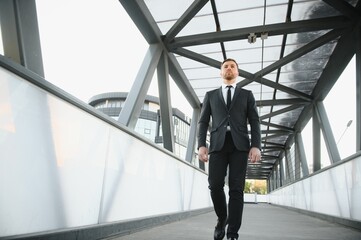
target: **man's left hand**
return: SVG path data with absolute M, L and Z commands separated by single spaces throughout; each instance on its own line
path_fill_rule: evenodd
M 256 147 L 252 147 L 249 152 L 249 156 L 248 156 L 252 164 L 253 163 L 254 163 L 260 160 L 261 158 L 261 154 L 260 149 Z

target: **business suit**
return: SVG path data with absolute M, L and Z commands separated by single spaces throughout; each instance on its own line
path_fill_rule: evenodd
M 259 118 L 254 97 L 251 91 L 246 90 L 239 87 L 235 88 L 232 100 L 229 109 L 223 96 L 222 87 L 211 91 L 207 92 L 204 99 L 201 113 L 198 125 L 198 148 L 206 147 L 206 139 L 208 128 L 211 119 L 209 154 L 210 154 L 209 165 L 209 187 L 215 211 L 218 217 L 218 222 L 216 229 L 221 224 L 224 229 L 228 217 L 228 222 L 227 237 L 230 239 L 238 239 L 238 231 L 241 225 L 244 201 L 243 197 L 243 193 L 245 182 L 245 178 L 248 160 L 248 154 L 251 148 L 261 148 L 260 129 Z M 229 188 L 229 194 L 228 215 L 227 212 L 227 205 L 224 191 L 225 177 L 227 173 L 227 168 L 229 168 L 229 178 L 228 182 Z M 250 123 L 251 131 L 251 139 L 249 139 L 247 124 Z M 215 239 L 223 239 L 224 234 L 220 237 L 216 237 L 217 232 L 215 231 Z
M 236 147 L 240 151 L 249 151 L 250 147 L 254 147 L 261 148 L 259 118 L 254 97 L 251 91 L 246 90 L 236 86 L 234 95 L 229 109 L 227 109 L 226 103 L 222 95 L 222 89 L 220 88 L 206 93 L 206 95 L 203 102 L 201 114 L 198 124 L 198 146 L 206 146 L 206 139 L 210 118 L 212 115 L 212 124 L 210 132 L 211 135 L 210 140 L 209 153 L 221 150 L 224 142 L 227 130 L 227 125 L 229 124 L 231 131 L 232 138 Z M 247 127 L 248 121 L 251 127 L 251 145 L 249 139 Z

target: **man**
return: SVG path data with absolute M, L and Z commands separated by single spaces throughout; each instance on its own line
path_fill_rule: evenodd
M 221 75 L 223 82 L 221 88 L 207 92 L 204 99 L 201 113 L 198 125 L 198 156 L 201 161 L 208 162 L 208 154 L 210 155 L 209 160 L 209 187 L 215 212 L 218 218 L 214 233 L 214 239 L 219 240 L 223 239 L 225 235 L 225 228 L 228 223 L 227 234 L 227 239 L 235 240 L 238 239 L 238 232 L 240 228 L 242 219 L 244 201 L 243 194 L 248 159 L 253 163 L 260 160 L 261 156 L 261 139 L 259 118 L 254 97 L 252 92 L 236 86 L 236 80 L 239 74 L 237 62 L 233 59 L 225 59 L 221 66 Z M 228 178 L 229 192 L 228 215 L 227 208 L 226 198 L 224 190 L 225 178 L 227 174 L 227 167 L 229 171 Z M 209 150 L 206 146 L 206 137 L 210 121 L 211 119 L 210 140 Z M 248 133 L 247 123 L 249 123 L 251 132 L 251 142 Z

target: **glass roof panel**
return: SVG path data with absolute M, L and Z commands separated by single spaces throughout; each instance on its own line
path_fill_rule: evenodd
M 205 68 L 198 68 L 188 69 L 184 70 L 184 72 L 190 81 L 195 79 L 214 78 L 219 78 L 220 80 L 220 70 L 215 68 L 209 67 Z
M 257 100 L 261 99 L 266 100 L 272 99 L 272 95 L 274 91 L 274 89 L 269 87 L 265 85 L 257 84 L 249 84 L 249 85 L 242 87 L 249 90 L 253 92 L 254 95 L 261 95 L 262 93 L 262 97 L 256 98 Z
M 208 68 L 209 66 L 200 62 L 192 60 L 192 59 L 187 58 L 180 56 L 176 56 L 178 62 L 181 66 L 183 70 L 185 70 L 191 68 L 202 68 L 206 67 Z
M 291 16 L 292 21 L 297 21 L 301 20 L 314 19 L 325 17 L 328 17 L 340 15 L 340 13 L 330 6 L 323 1 L 321 0 L 312 0 L 308 1 L 300 0 L 295 0 L 293 5 L 292 18 Z
M 172 1 L 158 0 L 144 0 L 147 6 L 159 27 L 164 36 L 168 31 L 191 5 L 195 1 L 191 0 Z M 215 27 L 214 20 L 210 3 L 207 3 L 189 23 L 185 27 L 177 36 L 182 36 L 215 31 Z M 168 11 L 164 11 L 165 8 Z
M 277 90 L 275 99 L 287 99 L 294 98 L 296 97 L 292 95 L 285 92 L 279 91 L 278 92 Z
M 165 44 L 169 51 L 175 55 L 188 81 L 202 103 L 206 92 L 219 87 L 221 83 L 220 72 L 219 68 L 209 66 L 203 63 L 208 61 L 209 65 L 213 65 L 213 60 L 221 62 L 224 57 L 236 59 L 241 70 L 245 72 L 238 80 L 244 88 L 252 91 L 256 99 L 260 116 L 262 120 L 261 129 L 268 134 L 262 134 L 266 145 L 271 147 L 273 143 L 285 144 L 289 137 L 287 131 L 282 135 L 282 128 L 274 127 L 278 125 L 293 129 L 300 118 L 305 105 L 301 105 L 297 108 L 281 113 L 285 108 L 293 105 L 278 105 L 278 100 L 295 99 L 302 101 L 312 94 L 336 46 L 338 39 L 334 39 L 328 43 L 309 52 L 305 49 L 315 44 L 319 45 L 319 39 L 332 30 L 310 31 L 306 32 L 308 27 L 318 27 L 317 21 L 308 21 L 303 23 L 306 28 L 292 29 L 292 22 L 347 15 L 334 9 L 340 6 L 332 6 L 332 1 L 328 4 L 322 0 L 274 0 L 270 1 L 260 0 L 214 0 L 217 12 L 215 16 L 210 1 L 191 19 L 177 35 L 177 37 L 188 36 L 187 38 L 166 41 Z M 163 0 L 144 0 L 163 34 L 165 34 L 194 2 L 194 0 L 167 1 Z M 245 36 L 246 32 L 244 28 L 252 27 L 255 31 L 264 25 L 276 24 L 280 25 L 266 26 L 271 29 L 277 26 L 277 31 L 270 30 L 270 36 L 263 41 L 258 36 L 255 43 L 249 43 Z M 216 39 L 217 43 L 205 44 L 210 39 L 203 39 L 201 33 L 215 33 L 217 29 L 217 16 L 220 24 L 218 31 L 234 30 L 214 35 L 222 38 L 225 53 L 222 52 L 222 44 Z M 194 53 L 193 59 L 199 58 L 199 62 L 176 54 L 182 54 L 178 49 L 183 46 L 187 50 Z M 281 152 L 276 149 L 267 153 L 265 160 L 271 162 L 275 161 L 273 156 L 278 157 Z M 271 69 L 260 79 L 261 70 L 280 60 L 279 65 Z M 244 86 L 244 76 L 250 77 L 253 82 Z M 287 19 L 288 8 L 292 6 L 291 17 Z M 292 58 L 295 51 L 304 55 Z M 345 0 L 354 6 L 357 0 Z M 278 114 L 272 117 L 262 118 L 271 113 Z M 235 33 L 238 29 L 242 30 L 238 38 Z M 298 32 L 289 34 L 289 30 Z M 337 18 L 344 24 L 342 18 Z M 318 84 L 325 85 L 324 81 Z M 191 35 L 197 35 L 194 39 Z M 259 30 L 256 34 L 261 35 Z M 287 60 L 288 64 L 282 61 Z M 288 57 L 292 57 L 288 62 Z M 272 126 L 265 123 L 269 122 Z
M 208 14 L 208 15 L 195 16 L 182 30 L 177 36 L 183 36 L 199 34 L 203 33 L 214 32 L 216 31 L 216 27 L 214 18 L 212 14 Z
M 231 51 L 231 50 L 236 49 L 243 48 L 241 49 L 254 48 L 256 44 L 256 46 L 261 47 L 262 40 L 259 38 L 257 38 L 256 43 L 251 44 L 251 43 L 248 42 L 248 40 L 241 40 L 229 41 L 224 43 L 227 47 L 227 49 Z M 284 38 L 280 35 L 281 36 L 270 36 L 266 39 L 264 41 L 264 45 L 265 47 L 269 47 L 280 46 L 282 43 L 282 38 Z
M 266 24 L 283 22 L 285 19 L 285 15 L 286 11 L 283 9 L 287 8 L 287 0 L 276 0 L 267 3 L 266 12 L 264 8 L 265 0 L 240 0 L 236 1 L 232 0 L 216 0 L 216 4 L 219 15 L 220 22 L 222 30 L 225 30 L 237 28 L 241 28 L 260 25 L 263 25 L 265 19 Z
M 145 3 L 152 15 L 154 19 L 157 23 L 161 22 L 170 21 L 176 21 L 189 7 L 194 1 L 192 0 L 170 1 L 160 0 L 144 0 Z
M 300 71 L 296 71 L 286 72 L 282 71 L 280 74 L 279 81 L 280 84 L 288 86 L 290 84 L 294 82 L 299 82 L 310 83 L 308 84 L 315 82 L 320 77 L 321 73 L 320 71 L 310 70 L 311 71 L 301 70 Z
M 303 109 L 305 107 L 301 106 L 300 107 L 291 111 L 281 114 L 274 116 L 272 116 L 271 121 L 272 123 L 277 124 L 283 126 L 289 127 L 293 127 L 295 122 L 298 120 L 299 115 Z
M 190 82 L 192 86 L 194 89 L 198 89 L 207 88 L 207 89 L 212 88 L 216 88 L 220 87 L 221 81 L 222 80 L 218 77 L 216 78 L 210 78 L 202 79 L 190 80 Z M 208 87 L 205 87 L 206 86 Z
M 165 35 L 169 30 L 176 22 L 177 21 L 166 21 L 158 23 L 158 27 L 159 27 L 163 35 Z
M 212 53 L 219 52 L 221 51 L 221 47 L 219 43 L 214 43 L 212 44 L 197 45 L 195 46 L 185 47 L 185 49 L 202 54 Z
M 271 64 L 278 60 L 280 55 L 281 46 L 274 45 L 269 47 L 262 48 L 262 40 L 260 43 L 256 45 L 257 44 L 248 44 L 251 46 L 244 47 L 244 43 L 237 48 L 235 48 L 236 46 L 233 42 L 232 47 L 234 48 L 228 48 L 228 44 L 226 43 L 224 44 L 228 54 L 227 57 L 235 58 L 239 62 L 240 68 L 250 72 L 254 73 Z M 243 67 L 243 64 L 253 64 L 251 63 L 257 64 L 257 67 L 248 70 Z M 263 60 L 263 66 L 261 65 Z M 240 43 L 242 41 L 237 41 Z

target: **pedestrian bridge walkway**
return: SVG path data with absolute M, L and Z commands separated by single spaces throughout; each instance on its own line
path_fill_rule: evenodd
M 240 231 L 240 235 L 239 239 L 256 240 L 290 240 L 294 239 L 301 240 L 319 239 L 336 240 L 357 240 L 361 239 L 361 231 L 335 223 L 317 218 L 278 206 L 264 203 L 258 204 L 245 204 L 243 223 Z M 166 240 L 208 240 L 212 239 L 215 222 L 215 213 L 212 211 L 191 217 L 185 219 L 160 226 L 131 233 L 125 233 L 121 236 L 109 238 L 115 240 Z
M 57 88 L 38 76 L 22 68 L 0 55 L 0 87 L 1 122 L 0 138 L 0 239 L 109 239 L 113 238 L 126 239 L 212 239 L 215 218 L 209 194 L 206 171 L 180 158 L 84 103 Z M 280 205 L 309 212 L 318 216 L 327 216 L 331 220 L 360 230 L 361 218 L 361 152 L 353 155 L 312 174 L 296 178 L 290 183 L 282 183 L 275 173 L 268 182 L 273 186 L 265 202 L 272 204 L 246 204 L 241 239 L 361 239 L 360 231 L 323 221 L 276 206 Z

